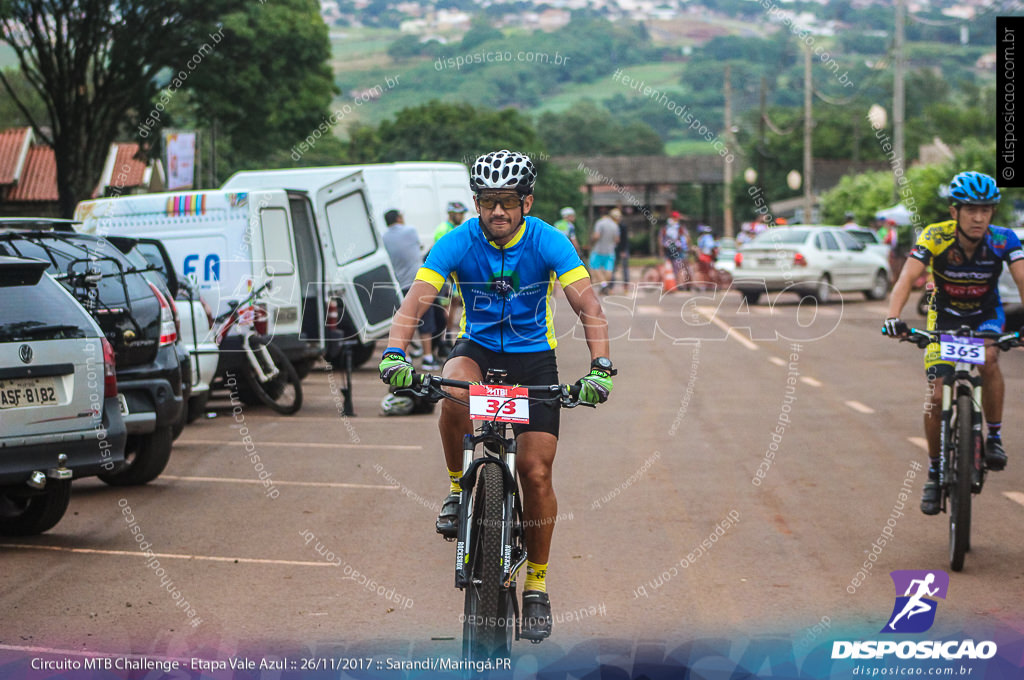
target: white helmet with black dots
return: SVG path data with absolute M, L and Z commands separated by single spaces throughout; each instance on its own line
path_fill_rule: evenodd
M 513 189 L 522 195 L 532 194 L 537 175 L 536 167 L 527 155 L 504 149 L 477 157 L 470 170 L 470 189 L 476 193 L 488 189 Z

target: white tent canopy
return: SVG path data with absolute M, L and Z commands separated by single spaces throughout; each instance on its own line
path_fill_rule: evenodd
M 892 220 L 898 225 L 910 225 L 912 222 L 912 216 L 910 211 L 901 203 L 889 208 L 882 210 L 876 212 L 876 219 Z

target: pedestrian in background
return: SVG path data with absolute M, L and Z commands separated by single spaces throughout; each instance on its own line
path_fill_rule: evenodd
M 605 294 L 609 293 L 609 285 L 615 265 L 616 253 L 616 247 L 620 240 L 621 234 L 619 224 L 622 218 L 622 213 L 618 208 L 614 208 L 595 223 L 591 239 L 592 244 L 589 264 L 594 281 L 599 287 L 599 292 Z

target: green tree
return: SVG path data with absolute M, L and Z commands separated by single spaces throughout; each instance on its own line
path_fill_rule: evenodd
M 560 113 L 545 113 L 539 119 L 538 128 L 547 147 L 556 155 L 604 154 L 609 155 L 659 155 L 665 153 L 662 140 L 651 126 L 643 122 L 622 121 L 591 100 L 581 100 L 572 108 Z
M 222 180 L 232 170 L 259 167 L 269 153 L 289 148 L 319 128 L 329 136 L 334 124 L 327 110 L 336 91 L 329 65 L 330 47 L 326 27 L 319 13 L 319 5 L 313 0 L 275 0 L 271 3 L 244 3 L 234 11 L 223 15 L 224 37 L 213 52 L 188 78 L 187 84 L 194 96 L 196 120 L 205 127 L 217 126 L 218 137 L 225 140 Z
M 538 180 L 533 214 L 551 222 L 557 220 L 558 210 L 565 205 L 572 205 L 582 214 L 582 201 L 579 188 L 583 180 L 582 173 L 564 171 L 548 161 L 548 152 L 528 117 L 513 109 L 495 110 L 479 108 L 464 103 L 454 104 L 432 101 L 427 104 L 399 111 L 393 120 L 385 120 L 378 126 L 360 125 L 350 128 L 345 163 L 360 163 L 410 161 L 455 161 L 468 165 L 481 154 L 504 148 L 520 151 L 530 156 L 538 167 Z
M 41 139 L 55 150 L 56 165 L 60 212 L 70 217 L 78 201 L 90 196 L 98 181 L 109 146 L 127 120 L 144 118 L 153 106 L 165 107 L 163 98 L 154 105 L 157 76 L 163 68 L 179 69 L 210 32 L 217 31 L 216 16 L 228 0 L 208 2 L 157 0 L 68 0 L 58 3 L 47 0 L 0 0 L 0 40 L 14 48 L 22 74 L 46 108 L 43 117 L 6 74 L 0 71 L 0 84 Z

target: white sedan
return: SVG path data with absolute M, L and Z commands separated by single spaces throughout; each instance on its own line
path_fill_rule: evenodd
M 840 292 L 863 292 L 868 299 L 882 299 L 887 294 L 890 282 L 890 271 L 887 259 L 877 252 L 873 252 L 839 226 L 795 225 L 772 228 L 758 235 L 737 253 L 733 288 L 741 292 L 749 303 L 755 303 L 764 292 L 788 291 L 802 295 L 810 293 L 820 302 L 828 303 Z

